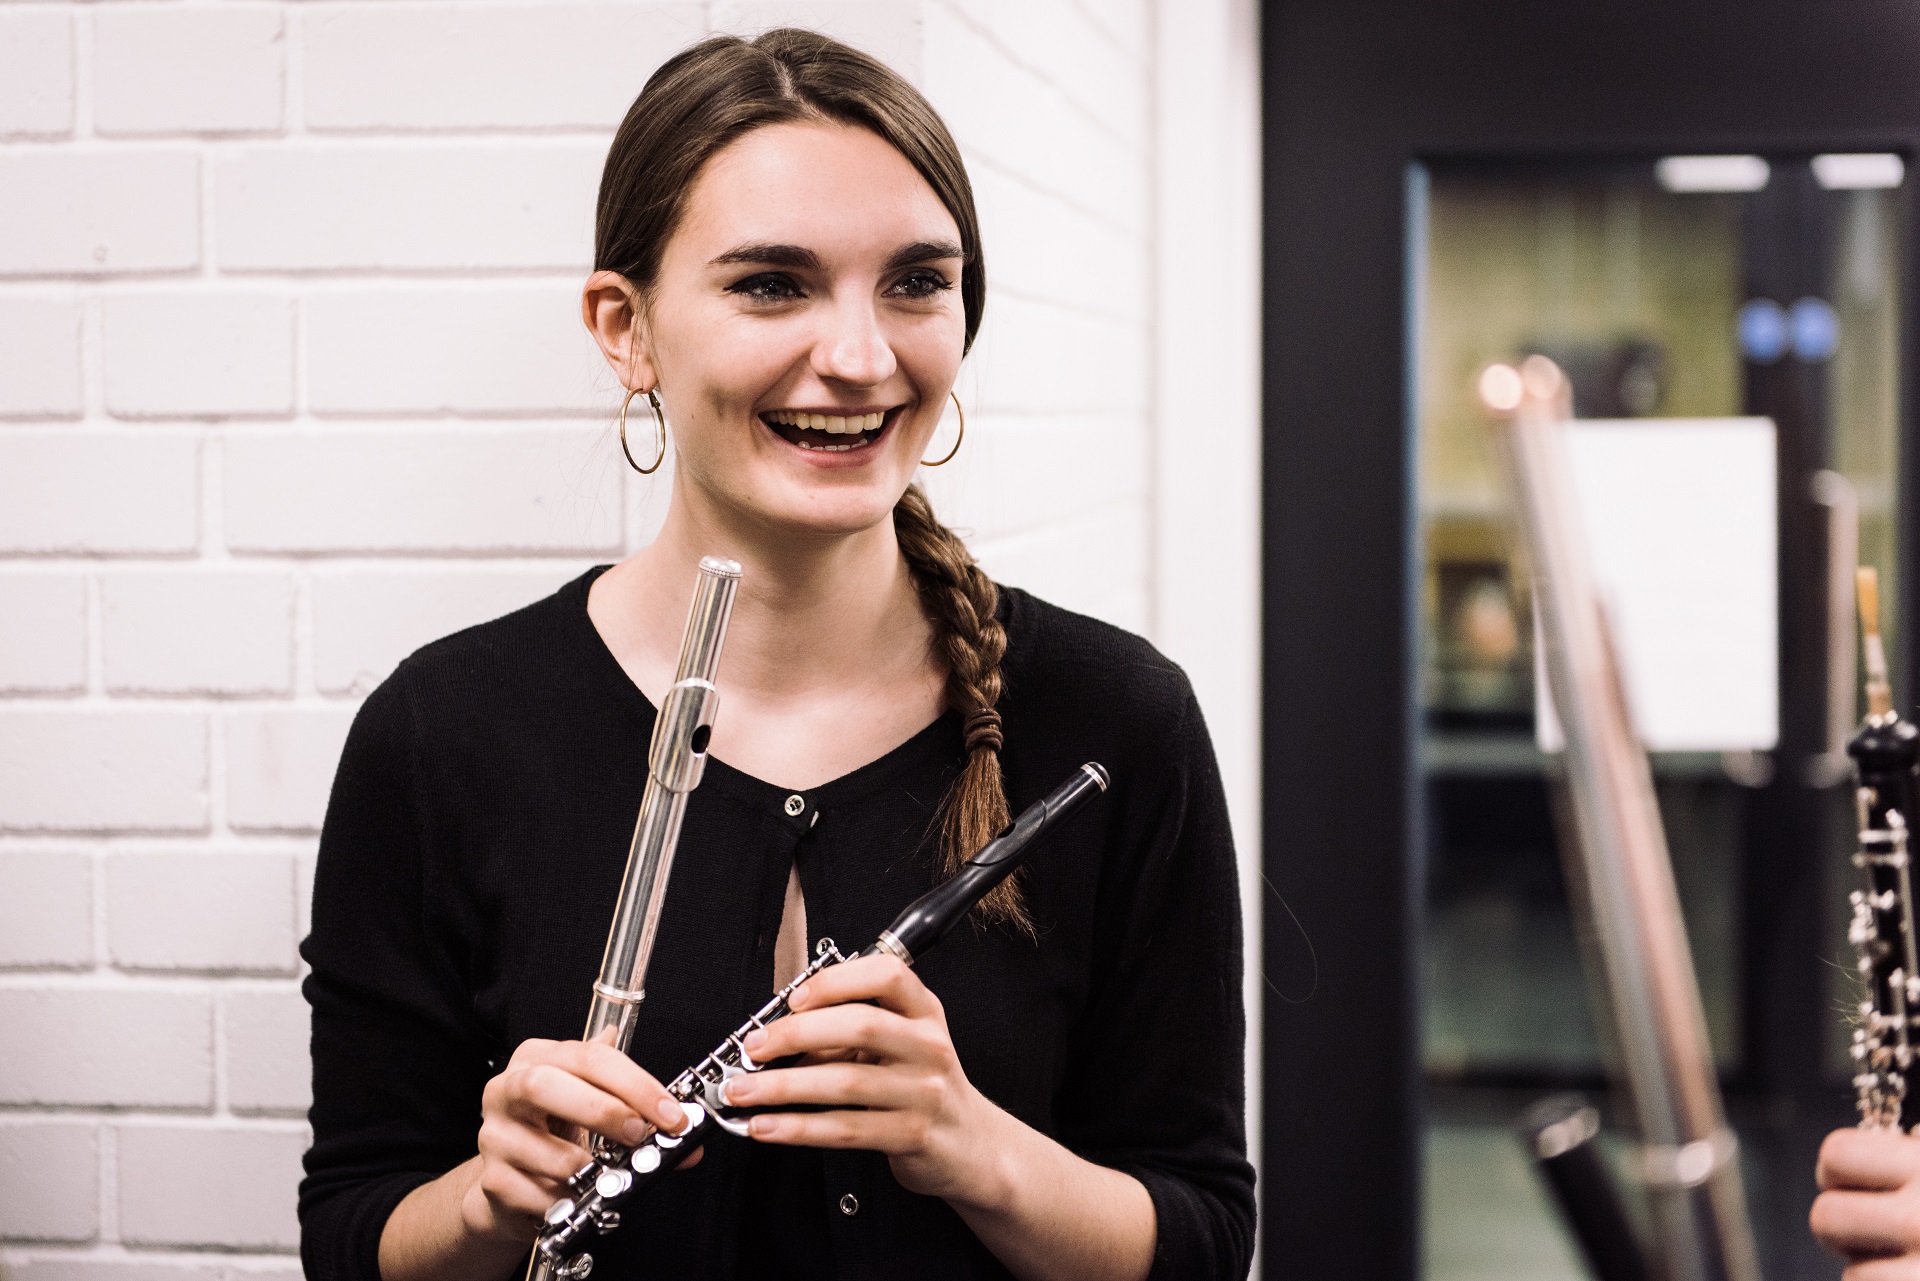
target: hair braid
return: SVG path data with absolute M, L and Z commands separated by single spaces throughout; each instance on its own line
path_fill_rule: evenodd
M 941 803 L 939 826 L 943 870 L 950 874 L 1011 821 L 999 759 L 1003 739 L 997 706 L 1003 687 L 1001 664 L 1008 638 L 997 616 L 998 590 L 990 578 L 980 569 L 962 540 L 938 521 L 925 494 L 914 485 L 906 490 L 894 509 L 895 533 L 923 606 L 935 629 L 935 649 L 947 668 L 946 701 L 964 720 L 967 758 L 963 771 Z M 977 907 L 980 920 L 1006 923 L 1032 938 L 1036 931 L 1026 911 L 1017 873 L 988 894 Z

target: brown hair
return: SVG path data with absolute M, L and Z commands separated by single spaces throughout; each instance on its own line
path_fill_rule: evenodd
M 964 354 L 977 334 L 986 291 L 973 193 L 958 148 L 931 105 L 907 82 L 880 61 L 820 34 L 787 27 L 750 40 L 724 36 L 704 40 L 670 59 L 651 77 L 617 131 L 603 172 L 597 206 L 594 269 L 615 271 L 645 293 L 656 281 L 664 250 L 684 211 L 687 196 L 707 160 L 751 130 L 778 123 L 828 120 L 866 128 L 894 146 L 926 180 L 957 224 L 963 256 L 960 290 L 965 320 Z M 924 493 L 910 486 L 893 509 L 896 535 L 924 610 L 934 627 L 936 654 L 947 668 L 946 702 L 963 720 L 966 764 L 941 804 L 938 823 L 943 869 L 952 872 L 1010 821 L 1000 765 L 1002 732 L 998 710 L 1006 635 L 997 617 L 998 591 L 957 535 L 938 522 Z M 1016 876 L 984 898 L 977 914 L 1033 935 Z

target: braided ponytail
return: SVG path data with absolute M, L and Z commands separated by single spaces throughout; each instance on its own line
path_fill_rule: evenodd
M 925 494 L 916 485 L 907 489 L 894 508 L 895 533 L 924 610 L 934 626 L 936 651 L 947 668 L 946 701 L 963 719 L 967 760 L 960 776 L 941 803 L 939 823 L 942 868 L 949 875 L 1011 821 L 999 760 L 1003 737 L 997 704 L 1004 687 L 1000 667 L 1007 643 L 1005 630 L 997 618 L 998 591 L 991 579 L 981 570 L 961 539 L 938 521 Z M 1036 936 L 1015 874 L 988 894 L 978 906 L 979 918 L 988 923 L 1007 923 L 1030 938 Z

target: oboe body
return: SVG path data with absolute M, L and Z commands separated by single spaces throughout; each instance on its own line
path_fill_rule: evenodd
M 529 1276 L 583 1279 L 592 1270 L 592 1256 L 584 1251 L 592 1237 L 619 1227 L 621 1207 L 639 1193 L 650 1180 L 682 1163 L 716 1129 L 744 1137 L 748 1124 L 721 1096 L 727 1080 L 768 1067 L 751 1059 L 743 1045 L 748 1034 L 788 1015 L 791 993 L 822 970 L 848 959 L 830 939 L 821 939 L 810 964 L 708 1054 L 666 1086 L 688 1118 L 676 1135 L 657 1132 L 633 1148 L 597 1139 L 592 1162 L 570 1178 L 564 1197 L 551 1206 L 535 1248 Z M 1110 779 L 1102 766 L 1089 762 L 1043 799 L 1032 805 L 948 879 L 911 904 L 859 956 L 887 953 L 909 965 L 941 941 L 987 893 L 1018 869 L 1042 837 L 1087 801 L 1106 790 Z
M 1920 1092 L 1909 1090 L 1909 1077 L 1920 1046 L 1914 1012 L 1920 1008 L 1920 965 L 1916 961 L 1910 842 L 1916 764 L 1920 764 L 1920 731 L 1894 711 L 1878 624 L 1877 579 L 1872 569 L 1861 569 L 1857 581 L 1867 676 L 1868 716 L 1847 747 L 1855 765 L 1859 843 L 1853 862 L 1863 873 L 1864 886 L 1851 892 L 1853 915 L 1849 931 L 1865 991 L 1851 1045 L 1861 1126 L 1912 1131 L 1920 1121 Z
M 700 561 L 694 597 L 683 636 L 673 683 L 662 698 L 649 746 L 648 775 L 617 903 L 583 1036 L 590 1040 L 612 1029 L 612 1044 L 624 1054 L 632 1037 L 634 1015 L 645 994 L 644 982 L 689 796 L 701 780 L 718 700 L 714 682 L 742 569 L 736 561 L 707 556 Z M 587 1136 L 595 1166 L 621 1149 L 601 1135 Z M 554 1275 L 550 1261 L 537 1250 L 529 1263 L 528 1281 L 546 1281 Z

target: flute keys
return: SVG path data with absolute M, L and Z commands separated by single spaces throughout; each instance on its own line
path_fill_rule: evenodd
M 619 1167 L 612 1167 L 601 1172 L 595 1183 L 595 1190 L 602 1199 L 613 1199 L 625 1193 L 633 1184 L 633 1173 L 627 1169 Z
M 557 1269 L 557 1275 L 567 1281 L 582 1281 L 593 1271 L 593 1260 L 591 1255 L 583 1253 L 572 1258 Z
M 650 1143 L 634 1151 L 630 1164 L 636 1174 L 650 1174 L 659 1168 L 662 1162 L 662 1154 L 659 1148 Z

